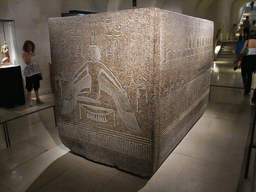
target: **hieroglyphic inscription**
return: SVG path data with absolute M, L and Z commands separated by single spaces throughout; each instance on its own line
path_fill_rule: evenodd
M 169 153 L 188 131 L 187 125 L 191 126 L 202 113 L 207 103 L 207 97 L 209 93 L 210 71 L 210 64 L 212 57 L 213 33 L 213 22 L 208 21 L 154 8 L 146 8 L 103 13 L 90 15 L 55 19 L 50 20 L 50 30 L 52 61 L 54 65 L 56 87 L 55 94 L 58 123 L 60 134 L 69 147 L 82 155 L 94 157 L 99 154 L 90 155 L 87 146 L 95 147 L 104 157 L 101 162 L 113 163 L 128 171 L 143 175 L 153 174 L 154 170 L 153 165 L 160 165 Z
M 173 127 L 173 122 L 183 118 L 181 114 L 187 114 L 194 108 L 190 106 L 196 107 L 195 103 L 199 103 L 197 99 L 206 93 L 209 93 L 210 73 L 210 64 L 212 56 L 212 52 L 213 24 L 206 21 L 185 16 L 176 17 L 178 16 L 176 14 L 168 12 L 160 12 L 162 18 L 160 25 L 162 43 L 160 44 L 161 48 L 160 56 L 161 60 L 160 64 L 161 78 L 160 101 L 162 110 L 160 114 L 160 132 L 166 133 L 165 132 Z
M 90 119 L 95 121 L 104 123 L 108 122 L 107 115 L 113 113 L 119 115 L 123 121 L 124 125 L 128 128 L 130 124 L 140 132 L 139 125 L 137 125 L 134 115 L 130 116 L 126 110 L 139 112 L 139 106 L 144 105 L 148 104 L 148 79 L 150 79 L 150 64 L 148 61 L 152 62 L 152 50 L 149 44 L 153 42 L 152 35 L 145 32 L 145 28 L 148 32 L 152 26 L 149 11 L 126 17 L 122 15 L 119 19 L 111 14 L 100 15 L 89 16 L 85 19 L 80 19 L 76 17 L 67 19 L 73 24 L 68 27 L 65 25 L 66 30 L 62 33 L 69 36 L 68 49 L 69 58 L 64 60 L 67 65 L 63 67 L 69 73 L 63 74 L 59 72 L 64 70 L 57 71 L 55 78 L 57 87 L 61 92 L 61 98 L 63 102 L 62 114 L 66 114 L 71 113 L 78 105 L 80 110 L 80 119 Z M 101 92 L 105 92 L 111 97 L 115 104 L 117 109 L 114 107 L 108 108 L 99 104 L 108 103 L 108 98 L 100 98 Z M 129 103 L 128 99 L 127 90 L 135 100 L 131 99 L 131 106 L 123 107 Z M 85 117 L 82 117 L 81 110 L 87 111 Z M 115 121 L 119 119 L 115 117 L 114 124 L 114 129 L 118 130 Z M 80 64 L 72 67 L 73 62 L 80 62 Z M 61 51 L 53 47 L 53 52 Z M 55 38 L 58 40 L 59 31 Z M 115 85 L 115 89 L 109 87 Z M 93 101 L 93 105 L 87 103 Z M 104 75 L 101 79 L 100 73 Z M 96 83 L 100 84 L 98 89 Z M 108 89 L 103 87 L 108 85 Z M 83 91 L 88 88 L 87 92 Z M 77 32 L 74 28 L 78 28 Z M 92 96 L 88 96 L 91 92 Z M 104 82 L 109 80 L 109 83 Z

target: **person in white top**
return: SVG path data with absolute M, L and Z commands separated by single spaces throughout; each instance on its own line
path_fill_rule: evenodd
M 42 80 L 42 76 L 38 61 L 34 53 L 35 48 L 35 44 L 32 41 L 28 40 L 23 44 L 23 51 L 24 51 L 22 55 L 24 61 L 26 65 L 24 72 L 24 74 L 26 81 L 26 88 L 28 92 L 28 96 L 29 102 L 30 107 L 34 106 L 33 105 L 31 98 L 31 92 L 33 88 L 34 90 L 36 95 L 36 99 L 37 103 L 41 104 L 43 103 L 40 98 L 38 89 L 40 88 L 40 80 Z
M 241 54 L 243 54 L 246 48 L 248 48 L 248 52 L 246 56 L 245 54 L 242 59 L 241 66 L 241 73 L 243 81 L 244 87 L 244 95 L 249 95 L 249 94 L 251 90 L 252 77 L 252 73 L 255 72 L 256 66 L 256 32 L 254 31 L 250 31 L 250 35 L 248 40 L 245 41 L 243 48 L 240 53 Z

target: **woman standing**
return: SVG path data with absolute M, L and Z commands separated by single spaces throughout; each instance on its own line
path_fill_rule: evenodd
M 242 62 L 241 65 L 241 72 L 243 81 L 244 89 L 244 94 L 247 95 L 250 93 L 251 89 L 252 77 L 252 73 L 255 71 L 256 67 L 256 35 L 255 31 L 250 31 L 250 34 L 249 39 L 245 41 L 243 48 L 240 53 L 242 55 L 247 47 L 248 49 L 247 55 L 243 56 Z
M 26 81 L 26 88 L 28 92 L 28 96 L 29 102 L 30 107 L 34 106 L 33 105 L 31 98 L 31 92 L 33 88 L 34 90 L 36 95 L 36 99 L 37 103 L 41 104 L 43 103 L 39 97 L 39 92 L 38 90 L 40 86 L 40 80 L 42 80 L 41 70 L 40 69 L 39 64 L 36 57 L 34 53 L 35 48 L 35 44 L 32 41 L 28 40 L 23 44 L 23 51 L 24 51 L 22 55 L 24 61 L 26 65 L 24 72 L 25 77 Z

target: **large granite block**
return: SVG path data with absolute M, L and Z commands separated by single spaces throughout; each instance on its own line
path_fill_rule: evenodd
M 145 8 L 80 16 L 60 18 L 53 18 L 49 19 L 51 51 L 53 67 L 55 76 L 55 96 L 56 110 L 59 133 L 62 142 L 75 153 L 98 162 L 118 167 L 123 170 L 144 176 L 151 176 L 199 118 L 204 111 L 208 101 L 213 42 L 213 22 L 167 11 L 156 8 Z

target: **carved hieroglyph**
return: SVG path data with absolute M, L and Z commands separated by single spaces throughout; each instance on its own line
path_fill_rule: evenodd
M 51 51 L 55 77 L 55 98 L 57 119 L 60 137 L 63 143 L 75 153 L 105 164 L 117 166 L 121 169 L 144 176 L 151 176 L 175 147 L 178 143 L 203 113 L 207 103 L 209 93 L 210 71 L 210 65 L 212 58 L 213 34 L 213 22 L 183 15 L 155 8 L 145 8 L 80 16 L 49 19 Z

